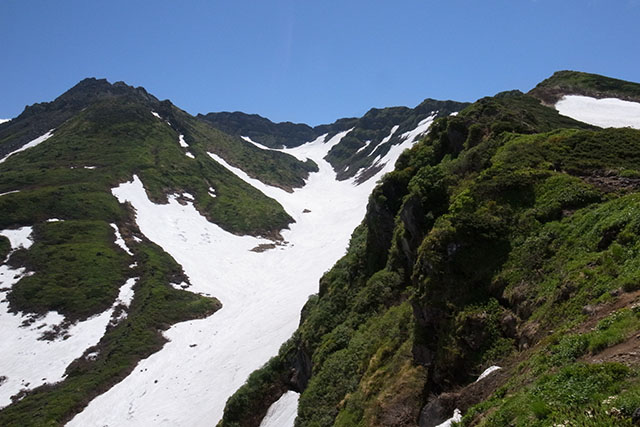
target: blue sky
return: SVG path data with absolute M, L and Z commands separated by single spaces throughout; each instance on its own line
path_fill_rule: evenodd
M 514 88 L 526 91 L 558 69 L 575 69 L 640 82 L 640 0 L 417 0 L 375 1 L 237 0 L 157 1 L 4 0 L 0 1 L 0 118 L 16 117 L 27 104 L 52 100 L 86 76 L 93 76 L 144 87 L 160 99 L 169 99 L 192 114 L 214 111 L 242 111 L 261 114 L 273 120 L 315 124 L 331 122 L 340 117 L 360 116 L 370 108 L 398 105 L 414 106 L 427 97 L 468 101 Z

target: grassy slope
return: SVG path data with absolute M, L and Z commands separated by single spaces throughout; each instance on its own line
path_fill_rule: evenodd
M 167 284 L 171 281 L 176 281 L 176 277 L 182 274 L 181 267 L 157 246 L 148 242 L 132 245 L 139 266 L 131 273 L 140 278 L 135 288 L 135 297 L 129 309 L 127 318 L 109 330 L 96 346 L 87 350 L 85 354 L 98 351 L 98 357 L 90 360 L 83 358 L 76 360 L 67 370 L 67 377 L 60 383 L 40 387 L 30 392 L 18 402 L 0 411 L 0 426 L 29 426 L 62 425 L 80 411 L 92 399 L 125 377 L 135 366 L 138 361 L 149 356 L 161 348 L 166 339 L 158 332 L 175 323 L 212 314 L 221 305 L 214 299 L 206 298 L 184 291 L 175 289 Z
M 227 135 L 210 126 L 203 121 L 189 120 L 188 135 L 193 139 L 197 146 L 201 146 L 205 150 L 219 155 L 232 165 L 243 169 L 249 176 L 256 178 L 269 185 L 280 187 L 288 191 L 304 186 L 304 181 L 310 172 L 318 172 L 317 166 L 311 159 L 303 163 L 291 155 L 275 151 L 261 149 L 237 137 Z
M 530 93 L 532 95 L 549 104 L 554 104 L 564 95 L 576 94 L 600 98 L 613 97 L 631 101 L 640 102 L 640 84 L 588 73 L 573 71 L 559 71 L 549 78 L 537 85 Z
M 270 234 L 287 225 L 291 219 L 276 202 L 244 183 L 206 155 L 205 145 L 214 146 L 216 138 L 225 137 L 205 130 L 191 141 L 196 160 L 188 158 L 178 143 L 178 133 L 167 124 L 151 115 L 149 106 L 129 97 L 110 97 L 89 107 L 57 129 L 54 136 L 39 146 L 13 156 L 0 166 L 0 191 L 21 190 L 0 198 L 0 228 L 34 225 L 35 244 L 28 250 L 18 250 L 12 254 L 9 263 L 16 266 L 25 266 L 36 274 L 20 281 L 9 296 L 12 309 L 38 313 L 57 309 L 71 320 L 82 319 L 103 311 L 112 305 L 120 287 L 128 277 L 140 277 L 127 319 L 108 331 L 96 348 L 87 351 L 100 350 L 96 360 L 79 360 L 69 367 L 66 379 L 60 383 L 37 388 L 17 403 L 0 411 L 0 425 L 59 425 L 79 411 L 94 397 L 125 377 L 139 360 L 158 350 L 165 343 L 158 331 L 177 322 L 209 315 L 221 306 L 217 301 L 172 288 L 168 283 L 186 280 L 178 264 L 158 247 L 148 242 L 137 244 L 127 239 L 136 256 L 131 257 L 114 244 L 115 237 L 109 223 L 116 223 L 125 237 L 134 234 L 141 238 L 132 215 L 111 193 L 112 188 L 136 174 L 140 176 L 150 197 L 157 202 L 166 201 L 166 193 L 187 191 L 195 196 L 198 209 L 226 229 L 238 233 Z M 8 250 L 8 240 L 1 238 L 0 254 L 4 258 Z M 210 187 L 215 187 L 217 195 L 215 199 L 208 195 Z M 177 118 L 177 127 L 191 122 Z M 127 266 L 135 261 L 139 266 L 132 270 Z M 62 222 L 45 222 L 51 218 L 60 218 Z
M 403 155 L 371 197 L 366 221 L 354 234 L 348 254 L 322 279 L 320 293 L 305 306 L 300 328 L 281 352 L 229 400 L 222 425 L 253 425 L 285 388 L 302 390 L 297 426 L 351 425 L 415 425 L 427 396 L 471 383 L 483 368 L 498 362 L 510 370 L 519 359 L 521 372 L 484 402 L 469 411 L 466 421 L 493 425 L 561 422 L 562 415 L 585 419 L 589 416 L 580 405 L 588 404 L 595 421 L 629 423 L 631 412 L 640 405 L 636 369 L 613 363 L 585 363 L 577 359 L 586 351 L 599 351 L 636 333 L 640 319 L 629 309 L 580 341 L 580 350 L 560 362 L 544 362 L 555 347 L 575 345 L 561 342 L 563 332 L 572 331 L 585 320 L 584 307 L 612 300 L 612 291 L 620 287 L 629 290 L 637 288 L 636 266 L 640 258 L 635 212 L 639 206 L 633 185 L 615 186 L 640 172 L 640 132 L 632 130 L 600 130 L 561 116 L 528 96 L 515 92 L 477 101 L 458 116 L 440 119 L 427 138 Z M 609 414 L 612 404 L 598 405 L 602 397 L 620 392 L 617 416 Z M 306 358 L 312 363 L 308 370 L 299 362 Z M 601 185 L 605 175 L 609 185 Z
M 195 159 L 188 158 L 178 143 L 178 134 L 164 122 L 155 118 L 143 104 L 120 99 L 109 99 L 89 108 L 57 130 L 55 135 L 44 144 L 16 155 L 1 165 L 0 189 L 22 189 L 21 193 L 12 194 L 10 200 L 3 197 L 0 203 L 18 206 L 18 211 L 3 219 L 3 226 L 35 223 L 48 217 L 73 218 L 98 218 L 112 221 L 117 219 L 114 211 L 118 204 L 110 194 L 110 189 L 136 174 L 140 176 L 151 199 L 157 202 L 165 202 L 167 193 L 187 191 L 195 196 L 197 208 L 210 219 L 227 230 L 235 233 L 268 234 L 287 226 L 291 219 L 276 202 L 243 182 L 207 156 L 203 149 L 194 148 Z M 208 194 L 210 186 L 215 188 L 217 196 L 214 200 Z M 86 170 L 83 166 L 97 166 L 96 170 Z M 105 213 L 100 212 L 104 205 L 109 208 Z
M 365 169 L 371 166 L 374 159 L 379 156 L 384 157 L 392 146 L 402 142 L 401 135 L 416 128 L 419 122 L 433 112 L 437 112 L 439 117 L 448 115 L 453 112 L 459 111 L 469 104 L 452 101 L 439 101 L 428 99 L 414 109 L 403 107 L 395 107 L 380 109 L 371 109 L 351 126 L 353 130 L 342 139 L 340 143 L 333 147 L 327 155 L 327 159 L 338 173 L 338 179 L 345 179 L 353 177 L 361 168 Z M 380 146 L 380 142 L 389 135 L 395 125 L 399 127 L 387 144 Z

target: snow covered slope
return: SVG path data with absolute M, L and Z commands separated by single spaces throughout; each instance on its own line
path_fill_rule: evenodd
M 636 129 L 640 129 L 640 103 L 633 102 L 612 98 L 597 99 L 591 97 L 575 95 L 566 95 L 554 105 L 559 113 L 577 120 L 604 128 L 611 127 L 631 127 Z
M 113 193 L 121 202 L 128 201 L 136 208 L 138 226 L 146 236 L 172 255 L 183 267 L 192 285 L 188 290 L 218 297 L 224 307 L 212 317 L 176 324 L 164 334 L 170 340 L 161 351 L 140 362 L 131 375 L 92 402 L 67 425 L 73 426 L 172 425 L 211 425 L 221 418 L 226 400 L 246 379 L 250 373 L 276 354 L 281 344 L 289 338 L 298 325 L 300 310 L 310 294 L 317 291 L 319 279 L 344 253 L 353 230 L 363 218 L 368 197 L 380 176 L 392 169 L 398 155 L 428 128 L 421 122 L 421 129 L 407 136 L 401 145 L 396 146 L 379 162 L 385 166 L 371 179 L 360 185 L 351 180 L 337 181 L 335 171 L 323 157 L 350 131 L 341 132 L 325 143 L 325 136 L 295 148 L 281 150 L 304 160 L 309 157 L 319 165 L 319 172 L 311 174 L 305 186 L 290 193 L 255 180 L 214 154 L 209 155 L 244 180 L 279 201 L 296 222 L 281 233 L 285 241 L 276 244 L 264 239 L 230 234 L 208 221 L 189 203 L 182 205 L 173 196 L 167 205 L 157 205 L 149 201 L 141 181 L 137 178 L 114 189 Z
M 65 317 L 56 312 L 50 312 L 40 316 L 10 312 L 6 296 L 11 289 L 21 278 L 31 274 L 23 268 L 14 269 L 2 263 L 0 270 L 0 351 L 2 358 L 0 368 L 0 408 L 10 404 L 12 396 L 23 390 L 30 390 L 46 383 L 54 383 L 63 379 L 68 365 L 74 360 L 82 356 L 86 349 L 96 344 L 103 335 L 107 326 L 111 320 L 115 306 L 121 303 L 127 306 L 133 294 L 131 289 L 135 283 L 135 279 L 130 279 L 122 286 L 119 298 L 110 309 L 87 320 L 70 325 L 65 324 Z M 19 248 L 28 249 L 33 242 L 30 237 L 32 230 L 31 226 L 12 230 L 2 230 L 0 234 L 8 238 L 14 251 Z M 43 338 L 47 334 L 51 334 L 53 338 Z M 62 328 L 63 334 L 57 333 Z

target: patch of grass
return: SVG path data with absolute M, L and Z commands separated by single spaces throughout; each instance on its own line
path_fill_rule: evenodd
M 67 377 L 60 383 L 42 386 L 30 392 L 21 400 L 0 411 L 0 425 L 11 427 L 54 425 L 62 425 L 83 409 L 92 399 L 126 377 L 140 360 L 159 350 L 167 340 L 159 333 L 170 325 L 178 322 L 210 315 L 222 306 L 217 300 L 174 289 L 169 284 L 176 274 L 181 274 L 181 267 L 157 246 L 152 244 L 143 243 L 136 246 L 136 257 L 139 264 L 135 273 L 141 277 L 135 287 L 135 295 L 125 319 L 114 328 L 108 330 L 96 347 L 87 349 L 86 353 L 98 350 L 98 356 L 91 360 L 79 358 L 66 369 Z
M 4 261 L 11 250 L 11 245 L 9 239 L 4 236 L 0 236 L 0 260 Z
M 0 199 L 0 211 L 5 212 L 0 225 L 26 225 L 52 217 L 67 219 L 103 219 L 110 222 L 119 222 L 122 214 L 115 198 L 109 193 L 112 188 L 138 174 L 143 182 L 150 198 L 157 203 L 166 202 L 167 194 L 189 192 L 196 197 L 195 207 L 210 220 L 229 231 L 240 234 L 271 234 L 287 226 L 292 220 L 279 204 L 235 176 L 206 155 L 204 145 L 238 146 L 247 151 L 247 144 L 220 134 L 175 108 L 172 125 L 181 128 L 190 139 L 189 129 L 193 128 L 194 136 L 192 140 L 195 159 L 189 159 L 178 143 L 178 132 L 166 123 L 152 116 L 148 106 L 128 99 L 114 98 L 94 104 L 60 127 L 50 139 L 38 146 L 12 157 L 0 166 L 0 191 L 20 189 L 21 193 L 11 194 Z M 242 159 L 252 157 L 247 168 L 257 167 L 290 169 L 303 164 L 289 156 L 279 156 L 269 163 L 250 149 Z M 301 179 L 309 170 L 290 172 Z M 211 186 L 218 196 L 214 199 L 208 195 Z M 85 166 L 97 167 L 85 170 Z
M 556 72 L 549 78 L 538 84 L 530 93 L 546 102 L 553 103 L 557 101 L 563 94 L 578 94 L 600 98 L 609 97 L 614 97 L 631 100 L 640 100 L 640 84 L 589 73 L 565 70 Z
M 117 297 L 118 291 L 128 276 L 128 265 L 131 261 L 124 251 L 114 244 L 115 238 L 113 230 L 107 223 L 99 221 L 70 221 L 39 223 L 34 227 L 35 242 L 29 250 L 21 250 L 12 255 L 12 262 L 16 262 L 15 257 L 19 258 L 18 264 L 24 266 L 35 274 L 23 278 L 13 287 L 8 299 L 12 308 L 21 311 L 40 313 L 51 311 L 58 311 L 70 320 L 84 319 L 107 309 Z

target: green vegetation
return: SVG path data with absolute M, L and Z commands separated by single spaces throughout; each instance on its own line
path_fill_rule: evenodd
M 11 151 L 18 140 L 44 133 L 27 118 L 48 112 L 42 119 L 47 126 L 55 122 L 56 131 L 52 137 L 40 145 L 15 155 L 0 165 L 0 192 L 20 190 L 0 197 L 0 229 L 33 226 L 35 243 L 28 249 L 14 251 L 8 261 L 13 267 L 25 267 L 34 274 L 22 278 L 7 296 L 12 309 L 37 314 L 57 309 L 70 323 L 101 312 L 112 306 L 120 288 L 128 278 L 138 277 L 133 301 L 124 320 L 110 325 L 101 341 L 85 353 L 99 353 L 94 359 L 80 358 L 70 366 L 63 381 L 30 391 L 17 402 L 0 411 L 0 426 L 61 425 L 81 410 L 92 398 L 105 391 L 125 377 L 140 360 L 159 350 L 166 341 L 159 332 L 178 322 L 210 315 L 221 306 L 217 300 L 174 289 L 169 284 L 186 280 L 180 266 L 160 248 L 143 239 L 133 240 L 130 236 L 143 237 L 135 225 L 134 214 L 111 194 L 111 189 L 138 174 L 150 199 L 157 203 L 166 203 L 169 194 L 188 192 L 194 196 L 196 208 L 209 219 L 231 232 L 273 236 L 292 221 L 279 204 L 248 185 L 209 157 L 207 151 L 218 152 L 229 157 L 230 162 L 245 162 L 249 172 L 268 183 L 284 187 L 297 186 L 316 165 L 300 162 L 288 155 L 265 152 L 213 129 L 166 102 L 160 102 L 141 89 L 134 89 L 122 84 L 110 85 L 104 81 L 88 80 L 61 97 L 61 101 L 32 107 L 2 131 L 0 143 L 5 152 Z M 117 224 L 134 255 L 130 256 L 115 244 L 114 230 L 109 224 Z M 179 134 L 184 134 L 196 159 L 189 158 L 178 142 Z M 10 251 L 9 240 L 0 236 L 0 255 L 3 260 Z M 57 337 L 47 336 L 51 340 L 64 338 L 66 322 Z M 150 111 L 157 111 L 166 121 L 153 116 Z M 216 189 L 216 198 L 209 196 L 210 188 Z M 48 222 L 52 217 L 63 221 Z
M 338 179 L 347 179 L 355 176 L 358 170 L 369 168 L 375 158 L 379 156 L 384 157 L 388 152 L 391 146 L 402 142 L 402 134 L 414 130 L 418 125 L 420 121 L 434 113 L 439 117 L 447 116 L 453 112 L 459 111 L 469 104 L 450 101 L 438 101 L 429 98 L 414 109 L 403 107 L 395 107 L 380 109 L 372 109 L 345 130 L 353 128 L 328 154 L 327 159 L 338 173 Z M 380 145 L 381 140 L 389 136 L 394 126 L 399 126 L 387 144 Z
M 290 155 L 277 151 L 263 150 L 237 137 L 228 136 L 203 122 L 192 120 L 188 128 L 189 134 L 196 144 L 208 151 L 219 155 L 233 166 L 241 168 L 250 176 L 260 180 L 266 184 L 279 187 L 289 191 L 297 187 L 302 187 L 309 173 L 318 171 L 317 165 L 311 160 L 302 162 Z
M 109 328 L 99 343 L 84 353 L 98 352 L 97 358 L 80 358 L 67 368 L 67 377 L 60 383 L 42 386 L 30 392 L 21 400 L 0 411 L 0 425 L 21 427 L 28 426 L 62 425 L 86 406 L 91 399 L 105 391 L 129 374 L 138 361 L 159 350 L 166 341 L 159 332 L 172 324 L 186 320 L 208 316 L 221 307 L 217 300 L 174 289 L 169 284 L 178 275 L 182 274 L 181 267 L 157 246 L 149 243 L 135 244 L 134 250 L 139 266 L 131 273 L 140 277 L 135 287 L 135 296 L 128 311 L 128 316 L 115 327 Z
M 63 221 L 65 222 L 39 223 L 34 229 L 35 244 L 28 250 L 21 249 L 13 254 L 10 262 L 23 266 L 36 274 L 24 278 L 13 287 L 9 297 L 12 306 L 17 310 L 43 313 L 54 310 L 64 315 L 69 319 L 84 318 L 103 311 L 110 307 L 118 294 L 118 290 L 127 277 L 130 258 L 114 244 L 114 231 L 107 223 L 96 221 Z
M 545 80 L 536 86 L 530 93 L 532 95 L 550 104 L 557 102 L 564 95 L 577 94 L 599 98 L 612 97 L 633 101 L 640 102 L 640 84 L 588 73 L 573 71 L 560 71 L 553 74 L 553 76 Z
M 0 236 L 0 260 L 4 261 L 8 254 L 10 253 L 11 249 L 11 245 L 9 239 L 4 236 Z
M 558 114 L 534 98 L 516 91 L 480 100 L 455 116 L 438 119 L 425 139 L 401 156 L 394 171 L 386 176 L 370 198 L 366 219 L 353 236 L 349 252 L 321 280 L 319 294 L 308 300 L 299 330 L 277 357 L 258 374 L 263 380 L 258 388 L 251 381 L 238 392 L 244 402 L 235 408 L 233 423 L 226 412 L 222 425 L 254 425 L 241 414 L 259 398 L 264 411 L 287 387 L 302 390 L 296 424 L 302 426 L 357 425 L 414 425 L 421 409 L 436 394 L 459 389 L 453 396 L 466 412 L 464 423 L 487 425 L 554 425 L 568 420 L 589 425 L 631 425 L 630 415 L 640 406 L 636 359 L 612 360 L 603 351 L 617 345 L 624 346 L 640 330 L 640 319 L 624 291 L 640 289 L 639 186 L 635 180 L 640 174 L 640 132 L 629 129 L 601 130 Z M 504 366 L 504 375 L 472 385 L 482 369 L 494 364 Z M 606 314 L 590 329 L 585 326 L 596 309 Z M 279 387 L 269 390 L 269 372 L 278 372 Z M 309 362 L 307 369 L 298 362 L 306 357 Z M 309 381 L 295 382 L 300 375 Z
M 0 191 L 22 189 L 21 193 L 10 194 L 0 199 L 0 209 L 6 205 L 7 214 L 2 221 L 3 226 L 30 224 L 51 217 L 66 219 L 102 219 L 116 223 L 121 217 L 117 202 L 110 194 L 110 189 L 138 174 L 142 180 L 151 199 L 159 203 L 166 202 L 166 194 L 188 192 L 196 198 L 195 205 L 207 218 L 231 232 L 247 234 L 272 234 L 288 225 L 292 220 L 277 202 L 245 183 L 207 156 L 203 147 L 204 139 L 192 149 L 196 159 L 188 158 L 178 143 L 178 134 L 166 123 L 152 116 L 149 107 L 141 103 L 119 98 L 112 98 L 93 105 L 59 128 L 54 136 L 41 145 L 14 156 L 0 166 Z M 208 195 L 210 186 L 216 190 L 217 197 L 213 199 Z M 177 121 L 181 123 L 180 112 L 176 109 Z M 10 204 L 18 207 L 9 210 Z M 85 169 L 86 165 L 97 169 Z M 224 137 L 216 134 L 210 137 Z

